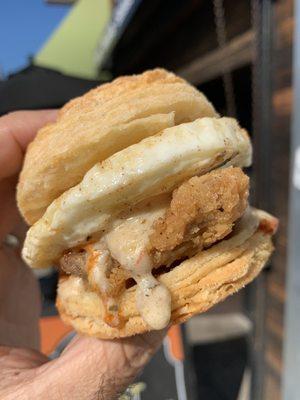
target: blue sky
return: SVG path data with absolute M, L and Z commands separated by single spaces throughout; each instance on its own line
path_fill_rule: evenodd
M 48 4 L 43 0 L 5 0 L 0 2 L 0 73 L 4 75 L 26 66 L 29 56 L 34 54 L 38 51 L 54 29 L 60 22 L 71 8 L 69 6 Z

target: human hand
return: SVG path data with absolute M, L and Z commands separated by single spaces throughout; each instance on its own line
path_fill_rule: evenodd
M 0 248 L 0 398 L 4 400 L 51 399 L 77 400 L 114 399 L 131 383 L 160 345 L 165 333 L 164 331 L 156 331 L 126 339 L 111 341 L 104 341 L 91 338 L 76 336 L 58 359 L 49 361 L 47 357 L 35 350 L 39 343 L 38 322 L 40 307 L 38 285 L 30 270 L 24 265 L 17 250 L 3 244 Z M 8 233 L 12 233 L 21 238 L 25 231 L 21 224 L 15 201 L 15 187 L 26 147 L 40 127 L 56 119 L 56 111 L 52 110 L 26 111 L 12 113 L 0 119 L 0 239 L 2 243 Z
M 33 348 L 39 348 L 38 322 L 40 311 L 40 300 L 38 284 L 30 270 L 22 261 L 20 257 L 20 245 L 14 248 L 3 244 L 7 234 L 14 234 L 21 242 L 26 232 L 26 226 L 22 221 L 17 209 L 15 198 L 15 190 L 18 174 L 22 166 L 23 156 L 28 143 L 32 140 L 37 130 L 42 126 L 56 118 L 56 110 L 47 110 L 43 111 L 23 111 L 12 113 L 0 118 L 0 345 L 23 346 Z

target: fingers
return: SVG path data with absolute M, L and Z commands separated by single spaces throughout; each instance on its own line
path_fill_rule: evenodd
M 23 349 L 0 346 L 0 398 L 5 400 L 28 399 L 32 399 L 36 398 L 31 388 L 35 377 L 35 369 L 48 360 L 46 356 L 36 351 L 28 349 Z M 47 397 L 42 398 L 47 400 Z
M 6 234 L 11 231 L 15 224 L 17 220 L 17 209 L 15 199 L 15 186 L 17 182 L 16 177 L 12 177 L 4 179 L 0 182 L 0 200 L 1 204 L 0 209 L 0 243 L 1 243 Z M 2 171 L 0 167 L 0 176 Z M 1 153 L 1 147 L 0 150 Z
M 4 245 L 0 250 L 0 340 L 0 345 L 32 348 L 39 349 L 39 332 L 38 327 L 41 309 L 39 285 L 31 270 L 23 264 L 19 256 L 13 248 Z
M 69 345 L 60 358 L 40 367 L 39 379 L 43 381 L 47 380 L 47 394 L 51 393 L 50 399 L 56 399 L 59 391 L 60 398 L 79 400 L 97 400 L 95 399 L 111 400 L 117 398 L 141 371 L 161 344 L 166 331 L 155 331 L 143 335 L 139 335 L 131 338 L 112 341 L 106 341 L 82 337 L 78 337 Z
M 40 128 L 50 122 L 55 121 L 57 114 L 57 110 L 43 110 L 39 111 L 19 111 L 8 114 L 0 118 L 0 179 L 15 175 L 21 169 L 23 156 L 27 146 Z
M 17 348 L 2 346 L 0 346 L 0 368 L 1 372 L 6 369 L 24 370 L 34 368 L 39 366 L 47 362 L 48 358 L 40 352 L 31 349 L 21 348 Z

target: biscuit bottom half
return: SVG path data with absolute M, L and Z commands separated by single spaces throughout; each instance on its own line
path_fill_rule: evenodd
M 230 295 L 238 291 L 255 278 L 265 265 L 273 250 L 273 246 L 271 241 L 273 218 L 264 212 L 256 211 L 259 221 L 258 228 L 249 235 L 247 225 L 230 237 L 184 261 L 171 270 L 160 275 L 157 279 L 167 287 L 171 294 L 171 314 L 170 325 L 181 323 L 196 314 L 204 312 Z M 79 277 L 71 276 L 62 276 L 59 282 L 57 302 L 58 309 L 63 320 L 74 327 L 80 333 L 104 339 L 127 337 L 152 330 L 141 317 L 136 307 L 135 297 L 136 285 L 126 289 L 119 300 L 119 307 L 124 323 L 121 327 L 111 327 L 104 322 L 104 307 L 100 296 L 90 290 L 83 280 Z

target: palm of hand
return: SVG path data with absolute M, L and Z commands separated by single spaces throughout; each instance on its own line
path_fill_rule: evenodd
M 19 253 L 20 249 L 12 247 L 2 244 L 0 250 L 0 344 L 13 346 L 15 345 L 35 348 L 39 348 L 38 324 L 38 320 L 40 312 L 40 299 L 38 286 L 37 282 L 29 268 L 22 261 Z M 22 242 L 25 235 L 26 227 L 22 221 L 17 209 L 15 198 L 17 163 L 21 160 L 20 155 L 22 149 L 13 143 L 10 139 L 13 135 L 11 129 L 15 128 L 11 121 L 11 115 L 1 118 L 0 127 L 0 147 L 1 145 L 0 157 L 0 243 L 3 243 L 7 234 L 12 233 Z
M 165 332 L 153 332 L 123 340 L 105 341 L 77 336 L 58 359 L 50 361 L 44 355 L 33 349 L 37 349 L 39 344 L 38 321 L 40 313 L 40 303 L 38 283 L 29 269 L 21 260 L 19 250 L 3 244 L 0 248 L 0 398 L 7 400 L 41 398 L 47 400 L 60 398 L 73 400 L 114 399 L 130 383 L 160 345 Z M 0 118 L 0 244 L 8 234 L 13 232 L 21 241 L 25 233 L 25 226 L 21 223 L 15 201 L 15 193 L 16 177 L 22 165 L 23 153 L 28 143 L 34 136 L 37 130 L 46 123 L 55 119 L 56 113 L 52 111 L 42 111 L 38 112 L 19 112 Z

